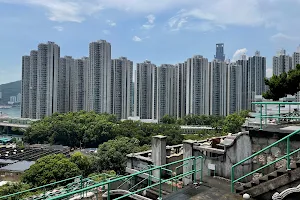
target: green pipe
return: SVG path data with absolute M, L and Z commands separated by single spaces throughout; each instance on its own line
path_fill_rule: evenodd
M 160 182 L 159 187 L 159 199 L 162 200 L 162 177 L 161 179 L 162 175 L 162 167 L 161 166 L 160 171 L 159 184 Z
M 234 183 L 255 173 L 285 158 L 289 159 L 288 160 L 288 168 L 290 168 L 289 164 L 290 160 L 290 155 L 291 155 L 299 151 L 300 151 L 300 149 L 298 149 L 290 153 L 290 137 L 292 137 L 294 135 L 299 133 L 300 131 L 300 130 L 297 130 L 281 139 L 257 152 L 249 157 L 244 159 L 241 161 L 232 166 L 231 175 L 231 190 L 233 193 L 234 189 Z M 241 177 L 236 180 L 234 180 L 234 168 L 239 165 L 245 162 L 250 159 L 251 159 L 265 151 L 285 140 L 287 140 L 287 155 L 283 156 L 284 157 L 279 158 L 274 161 L 263 166 L 258 169 L 251 172 Z
M 58 196 L 50 198 L 49 200 L 53 200 L 60 199 L 79 193 L 83 191 L 91 190 L 91 189 L 105 185 L 109 184 L 107 183 L 112 183 L 127 178 L 137 175 L 146 173 L 149 171 L 151 171 L 159 169 L 161 167 L 155 167 L 150 169 L 138 172 L 134 174 L 129 175 L 118 178 L 104 182 L 99 183 L 92 186 L 87 187 L 82 189 Z M 190 175 L 194 173 L 195 172 L 191 171 L 180 175 L 177 175 L 169 179 L 163 180 L 162 183 L 164 183 L 171 180 L 175 180 L 178 178 Z M 131 195 L 142 191 L 159 185 L 161 183 L 156 183 L 143 189 L 138 190 L 132 193 L 123 196 L 120 198 L 126 197 Z M 182 160 L 176 161 L 162 166 L 164 167 L 179 163 L 184 161 L 194 159 L 194 157 L 190 157 Z M 114 200 L 121 199 L 119 198 L 118 198 Z
M 276 160 L 269 163 L 249 173 L 239 178 L 232 182 L 234 182 L 234 183 L 239 181 L 259 171 L 273 164 L 278 162 L 279 161 L 288 157 L 288 155 L 285 155 L 280 158 L 276 159 Z M 292 155 L 300 151 L 300 148 L 296 150 L 289 154 Z
M 287 170 L 288 170 L 292 169 L 290 167 L 290 138 L 287 138 Z
M 0 197 L 0 199 L 9 199 L 7 198 L 12 197 L 16 195 L 20 195 L 27 192 L 30 192 L 35 190 L 42 189 L 46 187 L 54 185 L 60 183 L 64 182 L 78 178 L 82 177 L 80 176 L 82 175 L 70 178 L 63 180 L 48 184 L 34 188 L 19 192 L 7 195 Z

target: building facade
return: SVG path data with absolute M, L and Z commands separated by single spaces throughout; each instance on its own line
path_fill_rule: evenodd
M 21 113 L 21 117 L 24 118 L 28 118 L 29 116 L 29 107 L 30 101 L 29 97 L 30 89 L 30 56 L 23 56 L 22 59 L 22 98 Z M 9 100 L 12 101 L 12 100 L 13 99 Z
M 223 61 L 224 63 L 225 59 L 224 48 L 224 43 L 219 43 L 217 44 L 216 45 L 216 52 L 215 59 L 220 60 L 218 61 Z
M 112 62 L 112 67 L 111 71 L 112 77 L 112 82 L 111 80 L 112 85 L 111 88 L 112 88 L 111 92 L 112 106 L 111 110 L 113 114 L 117 116 L 118 119 L 126 119 L 132 115 L 133 108 L 132 105 L 133 104 L 132 93 L 133 81 L 132 83 L 133 75 L 133 62 L 129 60 L 125 57 L 121 57 L 118 59 L 113 59 Z
M 158 102 L 157 93 L 158 89 L 157 78 L 157 67 L 149 61 L 145 61 L 144 63 L 138 63 L 137 65 L 135 77 L 135 94 L 134 103 L 135 101 L 134 110 L 135 116 L 139 116 L 142 119 L 158 119 Z
M 90 104 L 90 109 L 98 113 L 111 113 L 111 102 L 112 104 L 111 95 L 111 44 L 104 40 L 98 40 L 98 41 L 90 43 L 89 48 L 89 64 L 90 66 L 88 78 L 90 79 L 90 83 L 88 87 L 90 87 L 89 93 L 88 95 L 89 99 L 88 100 L 88 104 Z
M 292 57 L 288 55 L 286 55 L 286 52 L 283 48 L 277 55 L 273 57 L 273 74 L 278 75 L 279 75 L 284 72 L 287 72 L 291 70 L 293 66 Z

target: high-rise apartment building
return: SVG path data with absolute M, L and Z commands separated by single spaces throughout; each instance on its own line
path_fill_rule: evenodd
M 111 110 L 113 114 L 117 116 L 118 119 L 127 119 L 130 115 L 131 117 L 133 109 L 132 104 L 132 89 L 133 85 L 132 81 L 133 77 L 133 62 L 129 60 L 125 57 L 121 57 L 118 59 L 113 59 L 112 62 L 112 66 L 111 73 L 112 79 L 111 84 L 112 82 L 111 91 L 112 106 Z
M 208 88 L 209 92 L 209 105 L 208 107 L 210 108 L 209 113 L 211 115 L 217 115 L 226 116 L 227 114 L 227 100 L 228 88 L 227 84 L 228 80 L 228 70 L 227 63 L 224 62 L 216 59 L 209 63 L 209 85 L 205 86 Z
M 223 61 L 224 63 L 225 59 L 224 48 L 224 43 L 218 43 L 220 44 L 216 44 L 216 52 L 215 59 L 220 60 L 218 61 Z
M 37 113 L 36 118 L 40 119 L 46 116 L 50 116 L 53 113 L 58 111 L 58 100 L 59 96 L 58 87 L 59 89 L 58 80 L 59 69 L 60 47 L 53 42 L 49 42 L 45 44 L 38 44 L 37 75 L 38 73 L 37 80 Z
M 248 78 L 248 102 L 253 111 L 254 107 L 252 104 L 250 103 L 254 101 L 256 95 L 262 95 L 265 90 L 265 85 L 264 80 L 266 76 L 266 58 L 261 56 L 259 51 L 255 51 L 255 56 L 251 57 L 249 57 L 248 64 L 248 71 L 249 69 Z
M 249 76 L 250 72 L 249 67 L 249 62 L 247 59 L 246 55 L 241 56 L 241 60 L 237 60 L 236 63 L 237 65 L 241 67 L 240 72 L 240 78 L 238 84 L 241 85 L 242 90 L 241 93 L 241 109 L 243 110 L 247 110 L 251 109 L 251 101 L 250 103 L 248 99 L 249 93 L 248 95 L 249 89 L 248 90 L 249 84 Z
M 292 61 L 292 57 L 291 57 L 288 55 L 286 55 L 286 52 L 283 48 L 281 51 L 277 53 L 277 55 L 273 57 L 273 74 L 278 75 L 279 75 L 284 72 L 287 72 L 291 70 L 293 65 Z
M 84 59 L 75 59 L 73 68 L 71 68 L 70 90 L 70 102 L 71 102 L 70 106 L 70 110 L 73 112 L 77 112 L 83 110 L 84 110 L 84 102 L 85 96 L 84 98 L 85 91 L 85 87 L 84 72 L 85 68 Z
M 177 71 L 178 69 L 173 65 L 168 64 L 164 64 L 157 68 L 158 84 L 158 108 L 159 106 L 158 115 L 158 119 L 161 119 L 164 115 L 177 116 L 177 111 L 178 107 L 177 105 L 179 96 L 178 93 L 178 86 L 177 75 L 178 75 Z
M 177 93 L 176 103 L 177 109 L 176 107 L 177 112 L 176 117 L 178 118 L 182 118 L 185 116 L 186 110 L 186 102 L 185 104 L 186 98 L 186 70 L 185 63 L 179 63 L 175 65 L 176 69 L 176 74 L 175 79 L 176 77 Z
M 29 100 L 29 118 L 36 119 L 37 103 L 37 67 L 38 51 L 34 50 L 33 49 L 30 53 L 30 81 Z
M 134 100 L 135 104 L 134 107 L 134 111 L 135 115 L 140 117 L 142 119 L 157 119 L 158 117 L 158 113 L 157 85 L 157 67 L 149 61 L 145 61 L 144 63 L 138 63 L 137 65 L 135 77 L 135 96 Z
M 296 52 L 293 53 L 292 58 L 292 68 L 295 69 L 298 63 L 299 65 L 300 63 L 300 44 L 299 47 L 298 47 Z
M 243 72 L 243 68 L 242 66 L 237 64 L 238 63 L 229 63 L 228 65 L 227 63 L 228 69 L 228 78 L 227 101 L 227 114 L 230 114 L 241 111 L 241 110 L 245 110 L 245 108 L 242 108 L 243 98 Z
M 209 109 L 207 105 L 209 92 L 208 90 L 209 78 L 208 80 L 209 72 L 208 59 L 200 55 L 197 55 L 192 58 L 189 58 L 185 63 L 185 73 L 186 89 L 185 87 L 186 93 L 186 97 L 185 101 L 186 105 L 186 115 L 191 114 L 195 114 L 199 115 L 203 114 L 207 114 L 209 113 Z
M 89 63 L 90 65 L 88 78 L 90 79 L 90 85 L 89 83 L 90 90 L 88 95 L 89 99 L 88 100 L 88 104 L 90 104 L 90 109 L 95 111 L 99 113 L 111 113 L 111 102 L 112 104 L 111 97 L 111 44 L 103 40 L 98 40 L 98 41 L 90 43 L 89 48 Z
M 29 118 L 29 108 L 30 100 L 29 102 L 30 84 L 30 56 L 23 56 L 22 59 L 22 100 L 21 113 L 21 117 L 24 118 Z

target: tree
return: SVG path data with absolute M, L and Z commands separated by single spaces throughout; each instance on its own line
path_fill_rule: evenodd
M 90 158 L 89 160 L 89 157 L 84 155 L 80 152 L 77 152 L 72 155 L 71 156 L 70 161 L 76 164 L 80 171 L 83 176 L 87 176 L 92 173 L 93 169 L 92 168 L 92 163 Z
M 242 126 L 245 122 L 245 117 L 243 116 L 241 116 L 245 114 L 246 113 L 242 112 L 242 115 L 238 113 L 234 113 L 227 116 L 226 117 L 223 124 L 223 133 L 236 133 L 240 131 Z
M 132 153 L 148 150 L 150 146 L 143 145 L 145 146 L 140 146 L 139 144 L 139 140 L 135 138 L 121 137 L 113 140 L 110 140 L 100 145 L 99 146 L 97 153 L 97 164 L 99 168 L 99 171 L 108 170 L 114 170 L 116 173 L 121 174 L 125 172 L 127 158 L 126 155 Z
M 295 69 L 290 70 L 288 73 L 285 72 L 277 76 L 278 75 L 274 75 L 269 79 L 265 79 L 265 85 L 269 86 L 269 90 L 264 93 L 263 96 L 266 99 L 272 99 L 275 101 L 279 100 L 280 98 L 284 97 L 289 94 L 290 95 L 294 95 L 298 92 L 300 91 L 300 65 L 298 64 Z
M 168 115 L 164 115 L 161 120 L 161 123 L 168 124 L 175 124 L 176 122 L 176 117 L 175 117 Z
M 22 183 L 8 183 L 0 187 L 0 197 L 7 195 L 12 194 L 23 191 L 30 189 L 30 185 Z M 18 200 L 18 199 L 27 197 L 32 193 L 26 193 L 13 197 L 6 198 L 9 200 Z
M 80 170 L 76 164 L 72 162 L 62 154 L 52 154 L 54 155 L 49 155 L 41 158 L 37 160 L 35 164 L 34 164 L 27 170 L 25 172 L 22 177 L 23 182 L 28 184 L 33 187 L 36 187 L 51 183 L 62 180 L 80 175 Z

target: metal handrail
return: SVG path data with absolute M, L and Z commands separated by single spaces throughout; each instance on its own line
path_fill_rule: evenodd
M 300 148 L 292 152 L 290 152 L 290 137 L 291 137 L 299 133 L 300 133 L 300 130 L 297 130 L 292 133 L 286 136 L 270 145 L 266 147 L 252 155 L 246 158 L 232 166 L 231 171 L 231 192 L 234 192 L 234 183 L 235 183 L 267 167 L 285 158 L 287 158 L 287 170 L 290 170 L 290 156 L 300 151 Z M 250 172 L 243 176 L 235 180 L 234 177 L 234 168 L 249 160 L 255 157 L 265 151 L 273 147 L 283 141 L 286 141 L 287 149 L 286 155 L 279 158 L 274 161 L 263 166 L 251 172 Z

